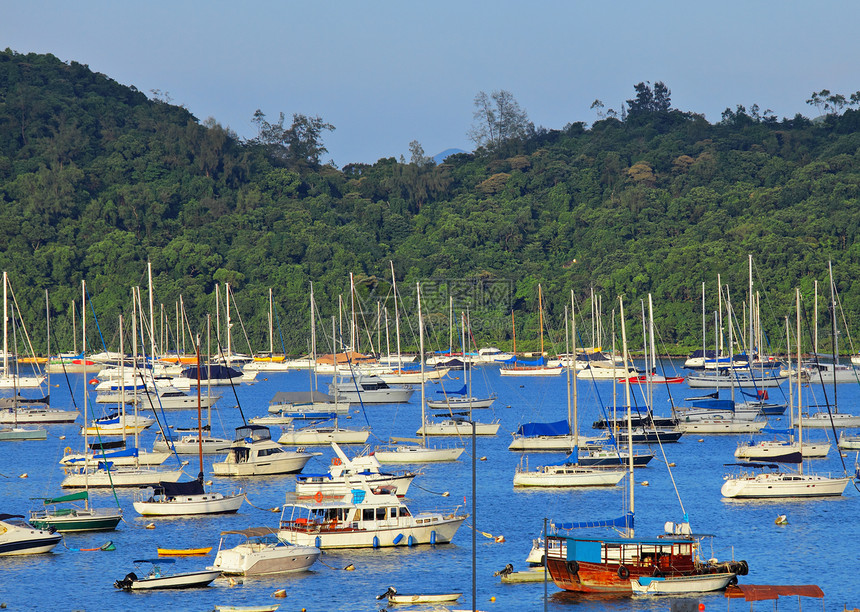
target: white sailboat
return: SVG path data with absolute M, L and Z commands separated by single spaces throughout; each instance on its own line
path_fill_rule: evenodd
M 775 498 L 798 497 L 826 497 L 841 496 L 851 478 L 846 476 L 840 477 L 821 476 L 804 473 L 802 461 L 797 472 L 788 472 L 778 471 L 755 473 L 745 473 L 727 476 L 721 488 L 721 494 L 728 498 Z M 800 291 L 796 288 L 797 328 L 797 352 L 798 362 L 801 358 Z M 801 392 L 802 386 L 801 373 L 797 370 L 797 413 L 800 414 L 802 403 Z M 802 448 L 803 438 L 803 421 L 798 421 L 798 439 Z M 771 467 L 764 463 L 761 467 Z
M 503 364 L 500 369 L 500 375 L 507 377 L 538 376 L 555 376 L 561 374 L 562 368 L 560 363 L 553 365 L 548 364 L 544 356 L 543 320 L 542 299 L 542 292 L 541 285 L 538 285 L 539 316 L 540 338 L 540 354 L 538 360 L 533 362 L 516 360 L 512 363 Z
M 202 436 L 202 406 L 200 385 L 198 381 L 197 389 L 198 403 L 199 471 L 197 479 L 189 482 L 161 482 L 149 492 L 138 492 L 132 506 L 142 516 L 178 516 L 224 514 L 237 512 L 245 497 L 244 492 L 225 494 L 205 490 L 204 483 Z M 199 340 L 197 346 L 198 372 L 200 363 Z
M 529 470 L 527 464 L 518 466 L 513 477 L 513 486 L 518 487 L 562 487 L 615 486 L 625 475 L 625 470 L 597 469 L 579 466 L 578 408 L 577 393 L 573 368 L 567 368 L 567 398 L 568 416 L 573 435 L 573 448 L 569 456 L 561 462 L 543 465 L 534 470 Z M 566 307 L 565 312 L 565 332 L 566 348 L 569 352 L 570 340 L 568 321 L 568 312 Z M 570 299 L 573 305 L 573 292 Z
M 7 291 L 11 288 L 8 279 L 7 273 L 4 269 L 3 276 L 3 313 L 4 317 L 3 328 L 3 368 L 0 374 L 0 389 L 9 389 L 36 388 L 41 387 L 45 380 L 45 375 L 22 376 L 17 371 L 13 373 L 10 369 L 9 358 L 10 353 L 8 343 L 8 324 L 9 320 Z
M 465 447 L 428 447 L 426 443 L 426 434 L 417 439 L 392 438 L 392 442 L 402 442 L 393 446 L 376 448 L 375 455 L 380 463 L 418 463 L 452 461 L 457 460 L 464 451 Z M 417 292 L 419 328 L 419 340 L 421 360 L 421 370 L 424 371 L 424 332 L 420 293 L 420 284 L 416 284 Z M 421 420 L 422 426 L 426 421 L 426 407 L 425 386 L 421 383 Z M 468 428 L 471 434 L 471 423 Z

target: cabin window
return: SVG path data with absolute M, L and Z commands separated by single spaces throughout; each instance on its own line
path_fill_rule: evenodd
M 404 517 L 408 516 L 412 515 L 411 514 L 407 507 L 403 506 L 400 509 L 400 516 Z
M 379 520 L 385 520 L 386 516 L 386 508 L 382 507 L 380 508 L 376 508 L 376 519 Z
M 365 521 L 370 521 L 374 520 L 374 509 L 370 508 L 366 508 L 362 510 L 362 520 Z

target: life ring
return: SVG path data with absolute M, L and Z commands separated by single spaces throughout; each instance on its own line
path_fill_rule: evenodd
M 339 457 L 335 457 L 331 459 L 331 465 L 336 466 L 338 466 L 342 464 L 342 462 L 340 458 Z
M 626 580 L 628 579 L 630 574 L 629 570 L 626 566 L 622 565 L 620 565 L 617 571 L 617 573 L 618 577 L 622 580 Z
M 64 448 L 64 455 L 67 455 L 72 453 L 73 451 L 71 447 L 68 446 Z
M 321 503 L 323 500 L 323 496 L 321 491 L 319 491 L 315 494 L 314 498 L 317 503 Z
M 574 574 L 578 573 L 579 566 L 577 561 L 573 560 L 567 562 L 567 567 L 568 571 L 572 574 Z

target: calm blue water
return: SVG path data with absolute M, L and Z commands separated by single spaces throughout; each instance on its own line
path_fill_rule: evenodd
M 153 530 L 143 529 L 147 522 L 133 511 L 131 491 L 118 490 L 126 518 L 117 531 L 67 536 L 53 554 L 0 559 L 0 601 L 11 609 L 110 610 L 211 610 L 216 604 L 255 605 L 272 602 L 271 594 L 282 587 L 288 591 L 280 610 L 339 611 L 382 609 L 374 597 L 393 584 L 400 592 L 461 590 L 464 594 L 457 608 L 471 608 L 471 529 L 462 527 L 452 545 L 327 553 L 311 573 L 252 580 L 231 588 L 223 579 L 206 589 L 141 594 L 116 591 L 112 583 L 134 569 L 132 559 L 156 556 L 156 547 L 217 547 L 221 530 L 277 525 L 279 514 L 244 505 L 237 515 L 191 519 L 160 519 Z M 719 495 L 722 480 L 740 436 L 698 436 L 664 446 L 680 496 L 679 502 L 661 454 L 646 468 L 635 472 L 637 535 L 657 535 L 666 521 L 680 521 L 686 510 L 695 532 L 714 534 L 713 557 L 747 559 L 751 573 L 740 582 L 787 584 L 816 583 L 823 588 L 828 611 L 860 605 L 858 537 L 858 493 L 852 486 L 838 499 L 770 502 L 728 502 Z M 477 486 L 477 529 L 506 539 L 502 544 L 477 534 L 477 606 L 485 611 L 542 610 L 544 584 L 501 585 L 491 574 L 509 563 L 522 570 L 532 539 L 541 533 L 544 517 L 561 522 L 621 516 L 626 488 L 543 491 L 513 491 L 512 476 L 521 456 L 507 450 L 511 435 L 520 422 L 557 420 L 566 417 L 565 376 L 550 379 L 501 379 L 495 366 L 476 370 L 473 383 L 478 394 L 488 389 L 500 395 L 493 410 L 481 411 L 481 421 L 499 417 L 503 425 L 498 436 L 478 440 Z M 29 498 L 60 494 L 61 471 L 57 463 L 65 447 L 82 448 L 76 426 L 49 426 L 48 441 L 0 443 L 0 512 L 24 514 L 35 504 Z M 458 463 L 425 466 L 410 490 L 408 502 L 413 511 L 436 509 L 471 508 L 471 455 L 468 449 Z M 246 418 L 264 414 L 269 399 L 277 390 L 306 390 L 308 373 L 268 374 L 255 384 L 237 389 Z M 369 407 L 366 416 L 377 437 L 413 436 L 420 419 L 419 393 L 409 405 Z M 548 610 L 669 610 L 667 600 L 595 600 L 565 594 L 550 583 Z M 246 480 L 215 479 L 215 487 L 227 491 L 242 486 L 257 508 L 280 507 L 294 480 L 290 476 Z M 582 431 L 591 435 L 590 423 L 599 417 L 597 405 L 612 403 L 611 384 L 589 385 L 579 383 Z M 228 433 L 241 421 L 230 390 L 221 388 L 223 398 L 213 416 L 213 432 Z M 677 399 L 698 394 L 681 384 L 656 389 L 657 413 L 668 413 L 668 391 Z M 857 385 L 839 385 L 840 410 L 859 413 Z M 812 462 L 813 471 L 842 473 L 835 443 L 828 459 Z M 55 406 L 69 406 L 67 386 L 55 376 L 52 399 Z M 206 566 L 215 558 L 177 559 L 175 571 L 188 571 Z M 708 611 L 730 609 L 721 594 L 700 598 Z M 197 424 L 193 412 L 167 413 L 176 427 Z M 324 455 L 309 462 L 306 471 L 324 471 L 332 455 L 331 449 L 322 449 Z M 98 547 L 109 539 L 117 545 L 114 552 L 82 552 L 73 549 Z M 531 455 L 530 466 L 563 458 L 559 454 Z M 94 504 L 109 505 L 109 493 L 91 493 Z M 797 599 L 783 599 L 779 610 L 797 610 Z M 72 387 L 78 398 L 84 376 L 73 376 Z M 361 427 L 366 417 L 356 412 L 348 423 Z M 151 449 L 154 433 L 145 432 L 141 446 Z M 773 524 L 778 514 L 788 515 L 787 526 Z M 805 609 L 821 609 L 819 601 L 806 600 Z M 772 610 L 772 604 L 761 602 L 754 610 Z M 197 472 L 195 460 L 186 471 L 191 478 Z M 748 604 L 735 601 L 731 609 L 747 609 Z M 852 472 L 854 455 L 844 458 Z M 354 572 L 340 571 L 352 562 Z M 428 384 L 428 395 L 439 388 Z

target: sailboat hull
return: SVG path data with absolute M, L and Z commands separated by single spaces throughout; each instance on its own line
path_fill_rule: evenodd
M 722 497 L 743 499 L 758 498 L 824 497 L 835 496 L 841 496 L 851 478 L 834 478 L 812 475 L 788 473 L 765 473 L 749 476 L 743 476 L 727 479 L 721 488 Z
M 92 531 L 107 531 L 114 530 L 122 518 L 121 510 L 89 508 L 91 509 L 75 509 L 48 511 L 31 513 L 29 522 L 35 527 L 46 530 L 51 528 L 62 533 Z
M 179 496 L 166 500 L 145 501 L 141 500 L 133 502 L 134 509 L 143 516 L 173 516 L 223 514 L 236 513 L 244 500 L 244 494 L 230 495 L 223 495 L 219 493 L 207 493 L 209 494 Z

